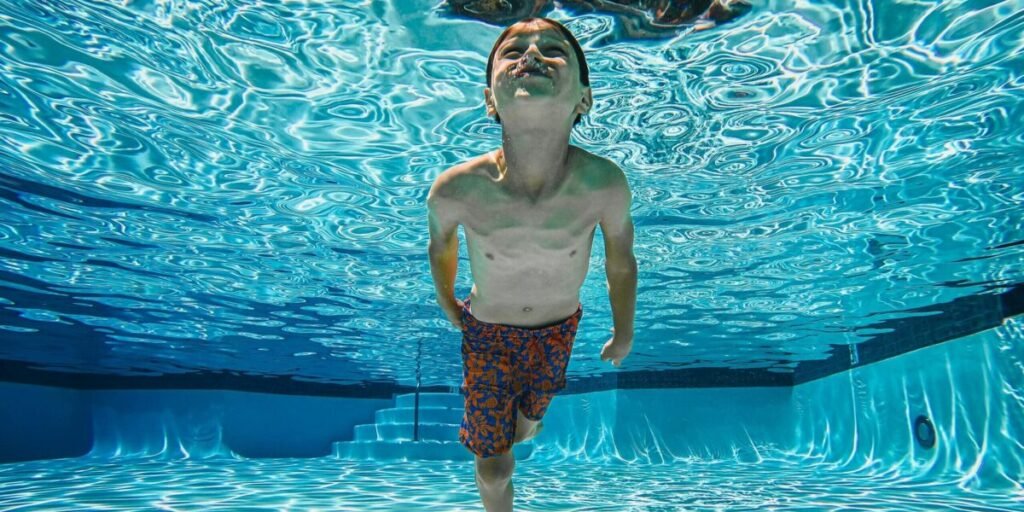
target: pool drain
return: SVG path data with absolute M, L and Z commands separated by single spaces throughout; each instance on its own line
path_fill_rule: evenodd
M 920 446 L 926 449 L 930 449 L 935 446 L 936 438 L 936 431 L 931 421 L 923 415 L 919 415 L 914 422 L 914 434 L 917 441 Z

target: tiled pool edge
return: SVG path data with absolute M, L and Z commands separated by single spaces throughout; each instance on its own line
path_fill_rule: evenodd
M 575 394 L 618 389 L 707 388 L 724 387 L 791 387 L 864 366 L 943 342 L 967 336 L 999 326 L 1008 318 L 1024 313 L 1024 285 L 1018 285 L 999 294 L 970 295 L 950 302 L 908 311 L 919 316 L 879 322 L 863 329 L 888 330 L 856 345 L 854 352 L 849 345 L 834 345 L 829 359 L 802 362 L 791 372 L 786 373 L 771 369 L 687 368 L 673 370 L 611 371 L 595 376 L 571 378 L 562 394 Z M 38 369 L 36 364 L 10 360 L 0 360 L 0 381 L 84 390 L 113 389 L 215 389 L 293 395 L 365 398 L 389 398 L 394 395 L 416 391 L 414 387 L 390 381 L 375 381 L 346 385 L 296 380 L 288 376 L 257 376 L 228 372 L 203 372 L 156 376 L 126 376 L 60 372 Z M 421 392 L 442 392 L 451 390 L 450 386 L 423 386 Z
M 833 348 L 833 355 L 827 360 L 802 362 L 796 370 L 793 381 L 794 386 L 888 359 L 923 348 L 978 333 L 1002 325 L 1006 319 L 1024 313 L 1024 286 L 1019 285 L 1006 292 L 997 294 L 967 296 L 941 305 L 911 310 L 909 312 L 924 315 L 894 320 L 887 320 L 871 326 L 872 329 L 892 330 L 875 336 L 854 346 L 837 346 Z M 946 321 L 936 321 L 937 316 Z M 928 314 L 938 311 L 938 315 Z

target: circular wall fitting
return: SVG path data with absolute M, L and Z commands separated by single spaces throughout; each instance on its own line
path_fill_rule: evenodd
M 913 427 L 914 436 L 920 446 L 926 449 L 930 449 L 933 448 L 936 442 L 936 431 L 931 421 L 925 415 L 919 415 L 914 422 L 914 429 Z

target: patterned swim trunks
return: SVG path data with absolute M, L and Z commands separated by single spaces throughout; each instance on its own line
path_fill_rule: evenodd
M 554 325 L 535 328 L 522 328 L 479 321 L 470 312 L 469 298 L 463 304 L 462 319 L 464 326 L 461 351 L 463 360 L 463 383 L 460 389 L 465 398 L 465 410 L 459 433 L 460 442 L 479 457 L 488 457 L 508 452 L 514 439 L 517 413 L 521 413 L 531 420 L 538 421 L 542 418 L 556 393 L 564 389 L 566 382 L 566 370 L 582 311 L 581 305 L 575 314 Z

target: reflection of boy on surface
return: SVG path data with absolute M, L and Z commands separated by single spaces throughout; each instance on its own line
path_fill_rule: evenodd
M 593 104 L 585 59 L 576 39 L 559 23 L 545 19 L 527 19 L 513 25 L 500 35 L 488 60 L 488 87 L 484 92 L 487 112 L 502 125 L 502 148 L 449 168 L 437 178 L 428 195 L 431 267 L 439 303 L 451 323 L 463 331 L 462 352 L 466 412 L 459 432 L 460 441 L 476 454 L 476 479 L 486 510 L 511 510 L 512 499 L 513 443 L 530 439 L 540 431 L 540 421 L 554 395 L 565 386 L 565 370 L 582 310 L 578 295 L 587 273 L 594 233 L 599 224 L 605 240 L 606 268 L 614 326 L 612 339 L 603 346 L 600 357 L 618 366 L 632 349 L 637 275 L 630 210 L 631 195 L 624 174 L 614 163 L 569 144 L 570 129 Z M 457 226 L 464 226 L 474 285 L 465 304 L 454 296 L 458 249 Z
M 672 36 L 676 32 L 671 29 L 692 23 L 697 30 L 709 28 L 729 21 L 749 11 L 752 6 L 745 0 L 560 0 L 557 4 L 578 11 L 595 11 L 613 14 L 622 24 L 627 36 L 639 38 Z M 554 7 L 552 0 L 447 0 L 448 7 L 456 14 L 503 25 L 512 21 L 530 16 L 538 16 Z

